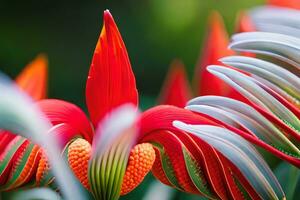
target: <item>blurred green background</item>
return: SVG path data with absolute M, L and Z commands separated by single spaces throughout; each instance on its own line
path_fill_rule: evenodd
M 247 9 L 257 5 L 263 4 L 264 0 L 143 0 L 124 0 L 120 1 L 114 0 L 109 1 L 97 0 L 82 1 L 34 0 L 21 1 L 11 0 L 0 0 L 0 70 L 12 77 L 16 76 L 28 62 L 32 60 L 38 53 L 46 53 L 49 59 L 49 97 L 63 99 L 73 102 L 85 109 L 85 82 L 93 53 L 102 25 L 102 14 L 105 9 L 109 9 L 113 15 L 125 42 L 136 78 L 141 100 L 141 107 L 146 108 L 154 104 L 170 63 L 175 58 L 182 59 L 187 68 L 190 79 L 200 53 L 206 30 L 207 21 L 209 14 L 212 10 L 218 10 L 224 18 L 227 29 L 230 34 L 234 31 L 235 18 L 239 10 Z M 147 193 L 148 186 L 154 181 L 150 174 L 144 183 L 128 196 L 123 197 L 123 199 L 141 199 L 143 195 Z M 173 199 L 200 199 L 194 196 L 181 194 L 176 192 L 171 194 Z
M 126 44 L 142 100 L 142 108 L 150 107 L 158 93 L 170 63 L 175 58 L 180 58 L 185 63 L 190 77 L 192 77 L 193 70 L 200 53 L 205 34 L 208 16 L 212 10 L 217 10 L 223 15 L 228 32 L 233 33 L 236 14 L 239 10 L 262 4 L 265 0 L 143 0 L 109 1 L 97 0 L 79 1 L 35 0 L 21 1 L 11 0 L 0 0 L 0 70 L 14 78 L 25 65 L 39 53 L 47 53 L 49 60 L 49 97 L 68 100 L 84 107 L 85 101 L 84 92 L 87 75 L 92 56 L 102 25 L 102 14 L 105 9 L 109 9 L 113 15 Z

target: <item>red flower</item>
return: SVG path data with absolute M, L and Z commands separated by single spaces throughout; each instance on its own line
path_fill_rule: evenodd
M 269 5 L 283 7 L 291 8 L 296 9 L 300 9 L 300 2 L 297 0 L 267 0 L 267 2 Z
M 189 83 L 185 69 L 185 67 L 182 62 L 178 60 L 174 60 L 171 64 L 170 68 L 168 72 L 167 76 L 162 89 L 158 100 L 159 104 L 173 105 L 179 107 L 184 107 L 189 99 L 192 97 Z
M 2 190 L 8 190 L 22 185 L 30 180 L 35 172 L 40 156 L 39 147 L 30 142 L 29 140 L 11 133 L 12 132 L 0 130 L 0 162 L 2 167 L 0 170 L 0 184 Z M 18 87 L 32 97 L 35 101 L 42 99 L 46 97 L 47 73 L 47 60 L 44 55 L 40 55 L 26 66 L 16 79 L 16 83 Z M 13 176 L 15 172 L 10 169 L 17 169 L 21 176 Z M 27 163 L 23 165 L 20 165 L 20 162 L 25 162 L 27 159 Z M 26 151 L 31 153 L 24 155 Z

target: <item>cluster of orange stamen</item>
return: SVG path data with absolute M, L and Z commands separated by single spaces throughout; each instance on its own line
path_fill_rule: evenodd
M 40 152 L 40 147 L 38 145 L 34 145 L 34 146 L 27 160 L 25 166 L 24 164 L 24 168 L 19 176 L 20 176 L 18 182 L 16 184 L 20 185 L 25 182 L 33 175 L 37 162 L 37 161 L 40 157 L 39 150 Z
M 91 154 L 91 146 L 89 142 L 84 139 L 80 138 L 79 138 L 70 144 L 68 151 L 68 160 L 70 167 L 73 171 L 75 175 L 79 180 L 85 188 L 89 189 L 88 172 L 88 165 Z
M 120 194 L 124 195 L 128 193 L 138 186 L 143 180 L 146 175 L 150 171 L 155 160 L 155 152 L 151 144 L 147 143 L 143 143 L 135 146 L 130 152 L 129 159 L 125 174 L 123 178 L 123 181 Z M 75 175 L 79 180 L 85 188 L 90 189 L 88 178 L 88 166 L 89 160 L 91 156 L 91 146 L 89 142 L 82 138 L 78 138 L 69 145 L 68 150 L 68 160 L 70 167 L 73 171 Z M 36 175 L 36 180 L 37 184 L 39 184 L 45 172 L 49 170 L 49 164 L 44 153 L 41 158 L 39 163 L 38 168 Z
M 46 172 L 50 169 L 49 168 L 48 160 L 44 152 L 42 150 L 41 153 L 42 155 L 40 160 L 38 166 L 36 174 L 36 184 L 39 185 L 40 185 L 40 183 L 45 173 Z
M 121 195 L 124 195 L 130 192 L 142 182 L 144 178 L 151 169 L 153 164 L 155 160 L 155 152 L 151 144 L 147 143 L 143 143 L 137 145 L 132 149 L 130 153 L 128 165 L 124 176 L 121 191 Z

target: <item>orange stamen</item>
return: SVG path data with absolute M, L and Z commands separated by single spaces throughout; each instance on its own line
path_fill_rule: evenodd
M 75 175 L 79 180 L 85 188 L 89 189 L 88 172 L 88 164 L 91 154 L 91 146 L 89 142 L 84 139 L 80 138 L 77 139 L 71 143 L 68 150 L 68 158 L 69 164 Z
M 143 143 L 137 145 L 132 149 L 130 153 L 128 165 L 124 176 L 121 191 L 121 195 L 124 195 L 128 193 L 138 186 L 143 180 L 144 178 L 151 169 L 153 164 L 155 160 L 155 152 L 151 144 L 147 143 Z
M 20 174 L 20 179 L 17 181 L 16 185 L 18 185 L 18 186 L 26 182 L 31 178 L 35 171 L 37 167 L 37 163 L 39 162 L 40 156 L 40 152 L 39 154 L 40 148 L 40 147 L 36 145 L 35 145 L 32 150 L 32 151 L 29 156 L 25 165 L 24 168 Z
M 48 160 L 44 152 L 42 150 L 42 155 L 40 160 L 38 166 L 36 174 L 36 184 L 39 185 L 40 185 L 42 179 L 45 173 L 46 172 L 50 169 L 49 168 Z
M 128 165 L 124 176 L 121 191 L 121 195 L 125 195 L 131 191 L 140 184 L 149 171 L 150 171 L 155 160 L 155 152 L 151 144 L 147 143 L 137 145 L 132 149 L 130 153 Z M 75 175 L 83 185 L 84 187 L 88 189 L 90 188 L 88 180 L 88 164 L 91 154 L 91 145 L 86 140 L 79 138 L 70 144 L 68 151 L 68 159 L 70 166 L 73 171 Z

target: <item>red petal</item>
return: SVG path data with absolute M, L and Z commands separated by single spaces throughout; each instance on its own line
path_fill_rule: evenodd
M 222 199 L 227 199 L 228 194 L 226 188 L 224 187 L 225 181 L 223 178 L 222 172 L 222 168 L 221 163 L 216 152 L 214 148 L 208 144 L 198 137 L 181 131 L 177 131 L 173 133 L 183 142 L 186 147 L 191 153 L 204 171 L 205 177 L 207 181 L 211 186 L 214 192 Z
M 227 187 L 229 190 L 232 196 L 232 199 L 245 199 L 244 195 L 243 195 L 238 187 L 237 183 L 235 179 L 239 179 L 238 180 L 243 188 L 244 188 L 249 196 L 253 199 L 261 199 L 260 197 L 253 188 L 244 176 L 237 167 L 233 164 L 224 156 L 219 152 L 218 153 L 219 159 L 220 159 L 223 165 L 223 171 L 226 178 Z
M 141 114 L 141 125 L 139 139 L 142 139 L 144 136 L 153 131 L 160 130 L 178 131 L 178 129 L 174 127 L 173 128 L 172 122 L 176 120 L 177 120 L 190 124 L 205 124 L 210 125 L 221 126 L 212 120 L 206 117 L 194 113 L 190 111 L 185 109 L 167 105 L 160 105 L 162 106 L 157 106 L 150 109 Z
M 90 69 L 86 87 L 86 99 L 88 108 L 92 122 L 96 126 L 103 116 L 114 108 L 124 103 L 128 102 L 137 105 L 138 101 L 138 95 L 134 75 L 132 71 L 126 48 L 114 20 L 109 11 L 104 11 L 104 25 L 102 30 L 95 50 Z
M 80 135 L 84 138 L 91 143 L 92 142 L 93 134 L 93 130 L 91 125 L 89 121 L 84 113 L 80 108 L 73 104 L 65 101 L 53 99 L 45 99 L 47 100 L 42 100 L 38 102 L 38 106 L 39 105 L 41 109 L 49 119 L 53 125 L 65 124 L 69 127 L 71 129 L 65 132 L 59 131 L 58 135 L 59 133 L 63 138 L 63 134 L 67 134 L 64 136 L 70 138 L 70 132 L 73 132 L 74 136 L 77 135 L 75 134 Z
M 191 91 L 186 73 L 185 68 L 182 62 L 178 60 L 174 60 L 176 61 L 173 61 L 167 75 L 167 77 L 165 81 L 159 98 L 159 103 L 162 104 L 172 105 L 180 107 L 184 107 L 189 99 L 191 98 Z
M 8 131 L 4 130 L 0 130 L 0 156 L 4 151 L 4 150 L 6 147 L 10 142 L 11 141 L 16 137 L 16 135 L 11 133 Z
M 46 56 L 44 55 L 38 55 L 32 62 L 28 64 L 25 68 L 19 75 L 16 79 L 16 82 L 20 88 L 31 96 L 34 100 L 38 100 L 42 99 L 46 97 L 47 85 L 47 78 L 48 74 L 47 69 L 48 62 Z
M 65 123 L 62 123 L 55 125 L 50 129 L 48 133 L 51 134 L 55 135 L 56 138 L 59 146 L 63 149 L 60 150 L 63 150 L 69 142 L 77 136 L 82 136 L 76 128 L 69 125 L 70 124 Z
M 178 130 L 172 126 L 172 122 L 177 119 L 193 124 L 210 124 L 219 126 L 224 124 L 218 125 L 207 117 L 196 114 L 187 110 L 171 106 L 157 106 L 143 113 L 141 120 L 141 125 L 142 136 L 139 142 L 151 142 L 162 145 L 170 160 L 170 163 L 174 172 L 175 177 L 179 184 L 186 192 L 197 193 L 197 190 L 191 181 L 187 171 L 182 153 L 182 148 L 186 148 L 190 153 L 191 156 L 196 160 L 203 171 L 205 176 L 204 177 L 212 191 L 217 194 L 217 196 L 223 199 L 227 199 L 234 198 L 231 196 L 240 197 L 239 189 L 235 186 L 229 185 L 233 180 L 228 170 L 227 164 L 220 160 L 219 155 L 212 147 L 197 137 Z M 163 171 L 160 161 L 160 155 L 156 154 L 157 158 L 153 167 L 153 171 L 156 177 L 163 182 L 169 185 L 171 185 Z M 253 139 L 253 137 L 248 134 L 237 130 L 243 134 Z
M 270 5 L 276 6 L 285 7 L 296 9 L 300 9 L 300 1 L 298 0 L 267 0 L 267 3 Z
M 204 49 L 203 49 L 201 58 L 199 63 L 196 69 L 195 75 L 196 85 L 198 88 L 198 95 L 223 95 L 227 93 L 231 90 L 229 86 L 213 75 L 209 73 L 206 69 L 207 65 L 218 64 L 222 64 L 217 60 L 225 56 L 233 55 L 235 53 L 227 48 L 229 42 L 227 33 L 224 26 L 221 16 L 217 12 L 213 12 L 210 18 L 208 37 L 207 35 Z
M 154 148 L 156 156 L 155 162 L 154 163 L 152 167 L 152 172 L 155 177 L 163 183 L 169 186 L 173 186 L 172 185 L 168 179 L 165 174 L 162 166 L 162 162 L 160 152 L 157 148 Z
M 8 178 L 9 174 L 11 170 L 11 167 L 15 158 L 17 155 L 17 153 L 20 148 L 27 140 L 23 138 L 20 136 L 16 136 L 9 142 L 7 144 L 2 151 L 1 155 L 0 156 L 0 162 L 2 166 L 0 170 L 0 185 L 1 185 L 5 184 Z
M 247 13 L 242 11 L 238 14 L 236 26 L 236 31 L 237 33 L 246 32 L 251 32 L 256 31 L 256 29 L 250 17 Z M 241 52 L 240 54 L 244 56 L 253 57 L 255 57 L 255 55 L 254 53 L 246 52 Z
M 143 141 L 144 142 L 150 142 L 158 143 L 163 146 L 164 149 L 170 160 L 170 163 L 174 171 L 174 174 L 177 181 L 180 187 L 185 191 L 189 193 L 193 193 L 195 194 L 199 193 L 193 183 L 189 175 L 185 165 L 184 157 L 182 149 L 185 146 L 175 134 L 169 131 L 165 131 L 161 130 L 162 131 L 155 131 L 150 133 L 146 135 Z
M 256 31 L 256 29 L 252 21 L 251 20 L 250 16 L 245 12 L 244 13 L 243 11 L 239 13 L 237 18 L 236 31 L 237 33 L 244 32 L 251 32 Z

